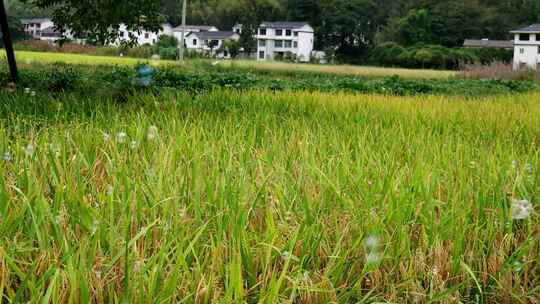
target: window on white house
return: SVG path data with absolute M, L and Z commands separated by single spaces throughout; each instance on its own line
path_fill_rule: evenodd
M 529 41 L 530 39 L 530 34 L 519 34 L 519 40 L 522 41 Z
M 280 48 L 283 47 L 283 40 L 276 40 L 275 42 L 275 46 L 276 48 Z
M 292 35 L 292 31 L 289 29 L 287 30 L 286 31 L 286 36 L 291 36 Z
M 259 59 L 265 59 L 265 52 L 264 51 L 260 51 L 259 54 Z
M 520 54 L 524 54 L 524 48 L 520 48 L 519 51 Z
M 265 36 L 267 34 L 267 30 L 265 28 L 261 28 L 259 31 L 259 33 L 261 36 Z
M 298 32 L 295 31 L 294 34 L 295 37 L 298 37 Z
M 145 33 L 144 37 L 146 38 L 144 39 L 148 39 L 149 37 L 149 33 Z
M 36 24 L 37 29 L 38 28 L 41 28 L 41 24 L 37 23 L 39 24 Z
M 193 39 L 192 43 L 195 47 L 197 44 L 197 39 Z
M 293 44 L 294 48 L 298 48 L 298 42 L 296 41 L 295 40 Z
M 292 41 L 288 40 L 287 39 L 284 43 L 284 47 L 287 48 L 291 48 L 292 46 Z
M 261 47 L 265 47 L 266 45 L 266 40 L 259 40 L 259 46 Z
M 120 32 L 120 37 L 123 38 L 124 38 L 125 32 Z
M 276 29 L 276 36 L 282 36 L 283 34 L 283 30 L 281 29 Z

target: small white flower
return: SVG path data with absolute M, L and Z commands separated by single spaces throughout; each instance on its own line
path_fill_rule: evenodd
M 133 150 L 137 149 L 138 145 L 137 141 L 131 141 L 130 146 L 131 149 Z
M 94 271 L 96 277 L 99 281 L 101 278 L 101 271 Z
M 35 150 L 33 145 L 32 144 L 28 144 L 24 149 L 25 154 L 29 157 L 33 155 Z
M 117 142 L 120 143 L 124 143 L 126 142 L 127 134 L 124 132 L 119 132 L 116 137 L 117 138 Z
M 10 152 L 8 151 L 6 151 L 3 155 L 3 160 L 7 162 L 8 162 L 12 160 L 12 156 Z
M 30 87 L 29 89 L 28 87 L 24 89 L 24 93 L 27 94 L 31 93 L 30 92 Z
M 532 173 L 534 169 L 533 165 L 529 163 L 528 162 L 525 166 L 525 170 L 529 173 Z
M 512 219 L 516 220 L 520 220 L 527 219 L 531 214 L 534 210 L 534 209 L 530 201 L 526 200 L 527 199 L 521 200 L 514 199 L 513 198 L 511 207 Z
M 110 134 L 106 133 L 103 133 L 103 140 L 105 141 L 109 141 L 111 137 Z
M 158 135 L 158 128 L 155 126 L 153 125 L 149 127 L 147 134 L 147 139 L 151 141 L 156 139 Z
M 31 91 L 30 95 L 33 97 L 37 96 L 36 95 L 36 91 Z

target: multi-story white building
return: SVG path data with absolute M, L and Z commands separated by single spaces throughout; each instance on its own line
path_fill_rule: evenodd
M 534 24 L 527 27 L 511 31 L 510 33 L 514 34 L 514 59 L 513 66 L 514 70 L 531 69 L 535 70 L 540 69 L 540 24 Z
M 290 56 L 297 61 L 302 62 L 309 62 L 314 46 L 314 30 L 307 22 L 263 22 L 260 26 L 256 35 L 257 45 L 257 60 L 271 60 L 284 58 Z
M 29 19 L 21 19 L 21 22 L 23 26 L 25 34 L 32 36 L 35 39 L 41 39 L 41 33 L 43 29 L 50 28 L 54 26 L 54 24 L 50 18 L 33 18 Z

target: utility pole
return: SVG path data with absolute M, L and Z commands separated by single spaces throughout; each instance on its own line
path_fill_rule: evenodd
M 2 36 L 5 48 L 11 76 L 13 82 L 17 82 L 18 78 L 18 74 L 16 62 L 11 38 L 11 34 L 9 30 L 9 24 L 8 26 L 7 16 L 4 4 L 4 0 L 0 0 L 0 24 L 1 30 L 3 35 Z
M 185 40 L 186 20 L 187 0 L 182 0 L 183 3 L 182 8 L 182 28 L 181 37 L 179 54 L 179 58 L 180 62 L 183 62 L 184 60 L 184 53 L 185 45 L 184 40 Z

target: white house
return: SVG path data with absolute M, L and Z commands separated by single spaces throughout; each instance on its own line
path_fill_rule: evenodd
M 131 32 L 135 37 L 138 45 L 143 45 L 147 44 L 152 45 L 156 43 L 161 35 L 173 36 L 173 29 L 172 25 L 168 23 L 161 24 L 162 29 L 158 33 L 154 32 L 143 30 Z M 119 34 L 120 36 L 119 41 L 115 44 L 118 44 L 123 41 L 127 41 L 130 40 L 130 31 L 128 31 L 125 24 L 120 24 Z
M 186 48 L 192 50 L 214 54 L 219 58 L 228 58 L 231 56 L 225 51 L 221 51 L 216 53 L 216 51 L 220 50 L 226 40 L 233 40 L 237 41 L 241 38 L 238 33 L 231 31 L 201 31 L 199 32 L 191 32 L 185 37 L 186 43 Z
M 190 33 L 195 32 L 204 32 L 211 31 L 215 32 L 220 30 L 218 28 L 214 26 L 200 25 L 186 25 L 184 29 L 183 26 L 178 26 L 173 29 L 173 36 L 180 42 L 182 38 L 182 32 L 184 32 L 184 40 Z
M 540 24 L 534 24 L 527 27 L 511 31 L 510 33 L 514 34 L 514 62 L 513 64 L 514 70 L 527 69 L 540 69 Z
M 21 22 L 23 26 L 24 30 L 25 33 L 31 36 L 35 39 L 41 39 L 41 33 L 43 29 L 50 28 L 54 26 L 54 24 L 50 18 L 32 18 L 30 19 L 21 19 Z
M 257 56 L 258 60 L 270 60 L 284 58 L 287 56 L 291 56 L 299 62 L 309 62 L 314 46 L 314 30 L 307 22 L 263 22 L 260 26 L 256 35 L 257 45 Z

